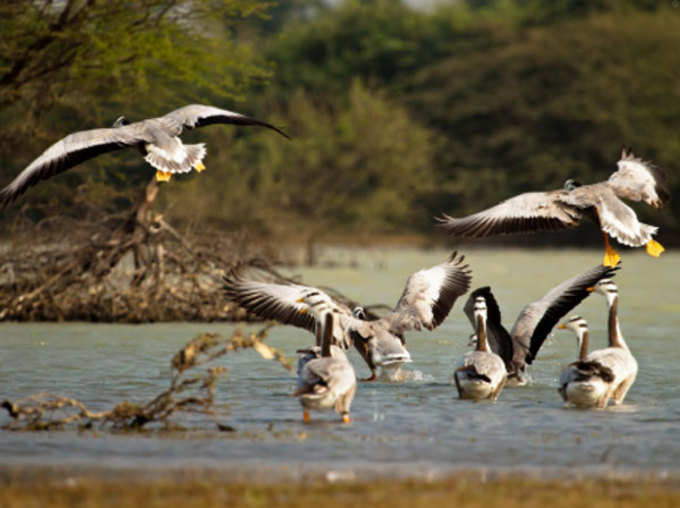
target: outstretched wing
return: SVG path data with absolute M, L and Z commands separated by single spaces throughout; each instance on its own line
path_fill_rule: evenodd
M 52 145 L 46 150 L 28 166 L 6 187 L 0 193 L 0 206 L 4 207 L 42 179 L 46 179 L 63 172 L 83 162 L 102 154 L 118 150 L 150 140 L 141 123 L 134 123 L 123 127 L 95 129 L 72 133 Z
M 464 311 L 472 326 L 473 330 L 477 331 L 474 316 L 474 303 L 476 298 L 481 296 L 485 299 L 487 308 L 487 340 L 492 351 L 502 358 L 506 366 L 507 372 L 512 372 L 513 345 L 511 336 L 502 324 L 500 308 L 491 291 L 489 286 L 485 286 L 474 290 L 470 295 L 464 307 Z
M 545 340 L 547 336 L 560 319 L 591 294 L 593 286 L 602 279 L 614 277 L 621 264 L 613 268 L 599 265 L 583 273 L 568 279 L 552 289 L 539 300 L 524 307 L 517 319 L 511 333 L 512 339 L 527 352 L 524 359 L 526 363 L 531 364 Z
M 265 127 L 273 130 L 290 140 L 290 138 L 287 134 L 278 128 L 266 122 L 235 112 L 206 105 L 195 104 L 193 105 L 188 105 L 168 113 L 164 118 L 169 118 L 188 128 L 195 128 L 217 123 L 241 125 L 245 126 L 254 125 Z
M 620 159 L 617 164 L 618 168 L 609 178 L 607 182 L 618 196 L 635 201 L 642 201 L 656 208 L 663 206 L 670 199 L 670 192 L 665 171 L 650 162 L 640 159 L 624 147 Z
M 279 284 L 247 279 L 244 275 L 243 270 L 237 267 L 224 277 L 224 287 L 227 298 L 237 303 L 248 311 L 263 319 L 272 319 L 285 324 L 289 324 L 315 332 L 316 326 L 316 321 L 307 304 L 297 301 L 311 293 L 317 291 L 321 295 L 325 295 L 331 303 L 332 301 L 326 294 L 316 288 L 308 286 L 295 284 Z
M 564 190 L 556 190 L 547 192 L 531 192 L 518 195 L 480 212 L 461 218 L 454 218 L 444 214 L 442 218 L 437 218 L 440 222 L 440 227 L 444 228 L 448 233 L 456 237 L 475 238 L 511 233 L 540 231 L 564 229 L 578 224 L 582 216 L 579 210 L 562 202 L 560 198 L 570 191 Z
M 428 269 L 420 270 L 409 277 L 404 290 L 393 312 L 384 318 L 387 322 L 392 333 L 399 335 L 408 330 L 419 330 L 424 327 L 431 330 L 437 326 L 445 319 L 458 297 L 466 293 L 469 288 L 471 277 L 471 272 L 467 264 L 463 264 L 464 256 L 458 256 L 455 251 L 446 262 Z

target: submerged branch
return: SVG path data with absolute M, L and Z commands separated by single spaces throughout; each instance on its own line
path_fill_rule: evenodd
M 3 427 L 9 430 L 39 430 L 62 429 L 70 425 L 76 425 L 82 428 L 89 428 L 95 425 L 105 428 L 128 430 L 140 429 L 151 422 L 161 424 L 167 428 L 171 426 L 170 417 L 179 412 L 212 414 L 216 381 L 226 372 L 226 367 L 213 365 L 194 375 L 189 375 L 189 371 L 209 364 L 227 354 L 246 349 L 253 349 L 266 359 L 273 359 L 289 371 L 293 370 L 292 362 L 279 351 L 264 343 L 269 326 L 267 326 L 258 332 L 245 334 L 239 327 L 227 341 L 215 333 L 204 333 L 196 336 L 174 355 L 171 360 L 172 374 L 169 387 L 144 405 L 125 401 L 116 404 L 111 410 L 98 412 L 92 411 L 83 403 L 73 398 L 41 392 L 15 401 L 5 400 L 0 406 L 8 411 L 13 420 Z

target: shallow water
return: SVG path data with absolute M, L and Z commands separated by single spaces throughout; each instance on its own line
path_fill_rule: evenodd
M 333 413 L 312 413 L 313 424 L 302 425 L 300 404 L 290 397 L 296 380 L 281 367 L 249 350 L 221 359 L 229 374 L 217 385 L 217 415 L 191 418 L 197 431 L 171 435 L 65 431 L 36 433 L 0 431 L 0 455 L 6 465 L 68 465 L 88 467 L 135 468 L 215 467 L 257 471 L 263 469 L 296 474 L 321 469 L 419 475 L 473 468 L 534 471 L 627 472 L 680 473 L 680 408 L 679 373 L 680 349 L 674 339 L 680 324 L 680 300 L 676 294 L 680 275 L 680 256 L 666 253 L 657 261 L 637 252 L 623 252 L 624 267 L 616 278 L 621 290 L 620 313 L 623 332 L 640 365 L 638 377 L 623 405 L 605 410 L 565 410 L 555 388 L 561 368 L 576 357 L 576 340 L 569 332 L 557 332 L 547 341 L 530 371 L 534 381 L 530 386 L 505 389 L 496 403 L 459 401 L 450 379 L 454 366 L 468 348 L 468 337 L 472 331 L 462 311 L 466 296 L 457 302 L 447 320 L 433 332 L 413 332 L 406 337 L 413 361 L 406 369 L 412 379 L 401 383 L 360 383 L 352 408 L 352 424 L 341 425 Z M 168 385 L 170 356 L 199 331 L 215 331 L 228 338 L 234 325 L 198 324 L 110 325 L 104 324 L 4 323 L 0 325 L 0 399 L 16 399 L 42 390 L 75 397 L 95 409 L 107 409 L 124 399 L 144 403 Z M 538 298 L 557 283 L 600 262 L 600 252 L 587 251 L 465 250 L 473 275 L 472 288 L 491 284 L 503 312 L 505 326 L 510 327 L 523 305 Z M 341 267 L 295 270 L 306 282 L 332 286 L 364 303 L 396 303 L 408 274 L 446 259 L 445 250 L 383 249 L 329 249 L 322 258 Z M 593 348 L 605 345 L 606 307 L 603 297 L 594 294 L 576 310 L 589 321 Z M 295 349 L 309 344 L 314 337 L 304 331 L 282 326 L 271 329 L 267 342 L 293 356 Z M 369 372 L 353 350 L 349 355 L 360 378 Z M 215 420 L 233 426 L 237 432 L 215 432 Z M 4 412 L 0 414 L 0 426 L 10 421 Z

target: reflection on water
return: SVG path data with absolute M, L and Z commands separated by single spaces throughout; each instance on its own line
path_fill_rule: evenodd
M 680 472 L 680 399 L 676 332 L 680 327 L 680 306 L 676 290 L 680 276 L 680 256 L 665 253 L 658 261 L 635 252 L 623 252 L 624 266 L 617 278 L 621 293 L 620 310 L 623 332 L 641 367 L 636 381 L 622 407 L 590 411 L 563 409 L 555 387 L 561 368 L 576 357 L 576 340 L 570 333 L 554 332 L 531 367 L 532 385 L 505 389 L 496 403 L 458 401 L 450 378 L 455 364 L 469 347 L 470 326 L 462 311 L 464 300 L 457 302 L 449 318 L 435 332 L 416 332 L 406 336 L 413 362 L 375 383 L 360 383 L 352 408 L 352 424 L 340 425 L 336 414 L 312 414 L 312 425 L 301 424 L 302 409 L 291 395 L 296 380 L 277 364 L 248 351 L 221 359 L 229 374 L 218 386 L 216 416 L 194 416 L 186 421 L 199 430 L 171 436 L 83 432 L 15 433 L 0 431 L 0 453 L 6 464 L 70 464 L 115 467 L 272 467 L 292 472 L 325 467 L 418 472 L 475 467 L 612 471 L 634 469 Z M 170 356 L 198 331 L 213 331 L 229 336 L 232 324 L 175 324 L 133 325 L 0 323 L 0 399 L 14 399 L 43 390 L 75 397 L 95 409 L 107 409 L 121 400 L 146 401 L 168 386 Z M 491 284 L 503 311 L 504 322 L 509 328 L 522 307 L 564 279 L 599 263 L 600 252 L 499 250 L 492 252 L 469 249 L 467 259 L 473 271 L 473 288 Z M 366 250 L 338 249 L 326 253 L 341 267 L 294 270 L 308 282 L 333 286 L 365 304 L 397 302 L 407 275 L 418 269 L 443 261 L 447 251 L 392 250 L 386 248 Z M 577 309 L 590 323 L 593 347 L 604 346 L 606 325 L 604 298 L 594 295 Z M 293 356 L 295 349 L 312 343 L 312 334 L 289 327 L 272 328 L 267 342 Z M 349 354 L 360 378 L 369 371 L 353 351 Z M 237 432 L 216 432 L 216 421 L 233 426 Z M 3 412 L 0 424 L 8 422 Z

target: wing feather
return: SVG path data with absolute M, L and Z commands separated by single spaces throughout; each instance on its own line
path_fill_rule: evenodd
M 5 207 L 32 186 L 41 180 L 46 179 L 63 172 L 83 162 L 102 154 L 118 150 L 150 140 L 141 123 L 136 123 L 117 128 L 94 129 L 72 133 L 52 145 L 30 164 L 7 186 L 0 193 L 0 207 Z
M 464 256 L 458 256 L 455 251 L 446 262 L 427 269 L 421 270 L 413 274 L 408 278 L 403 292 L 392 314 L 386 317 L 390 324 L 390 331 L 398 335 L 408 330 L 420 329 L 424 327 L 431 330 L 438 326 L 446 318 L 457 299 L 468 291 L 471 279 L 471 272 L 467 264 L 463 264 Z
M 606 267 L 602 265 L 598 265 L 561 283 L 552 289 L 539 300 L 529 304 L 521 311 L 511 332 L 512 339 L 528 351 L 525 358 L 526 363 L 531 364 L 545 340 L 547 336 L 560 319 L 591 294 L 590 288 L 602 279 L 614 277 L 621 264 L 615 267 Z
M 326 295 L 315 287 L 295 284 L 278 284 L 245 279 L 242 270 L 237 267 L 224 277 L 224 287 L 227 298 L 236 302 L 248 311 L 263 319 L 271 319 L 305 329 L 311 332 L 315 331 L 317 324 L 313 314 L 309 312 L 309 306 L 297 301 L 310 292 L 317 291 L 321 294 Z M 326 297 L 331 301 L 330 297 Z
M 291 139 L 286 133 L 269 123 L 235 112 L 210 106 L 198 104 L 193 104 L 182 107 L 169 113 L 164 116 L 179 122 L 182 125 L 188 128 L 196 128 L 218 123 L 223 124 L 231 124 L 247 126 L 254 125 L 265 127 L 273 130 L 288 139 Z
M 454 218 L 445 214 L 439 219 L 440 227 L 444 228 L 448 233 L 457 237 L 476 238 L 502 234 L 525 232 L 559 230 L 577 225 L 582 216 L 581 211 L 561 201 L 561 197 L 569 192 L 561 189 L 547 192 L 531 192 L 518 195 L 480 212 L 461 218 Z

